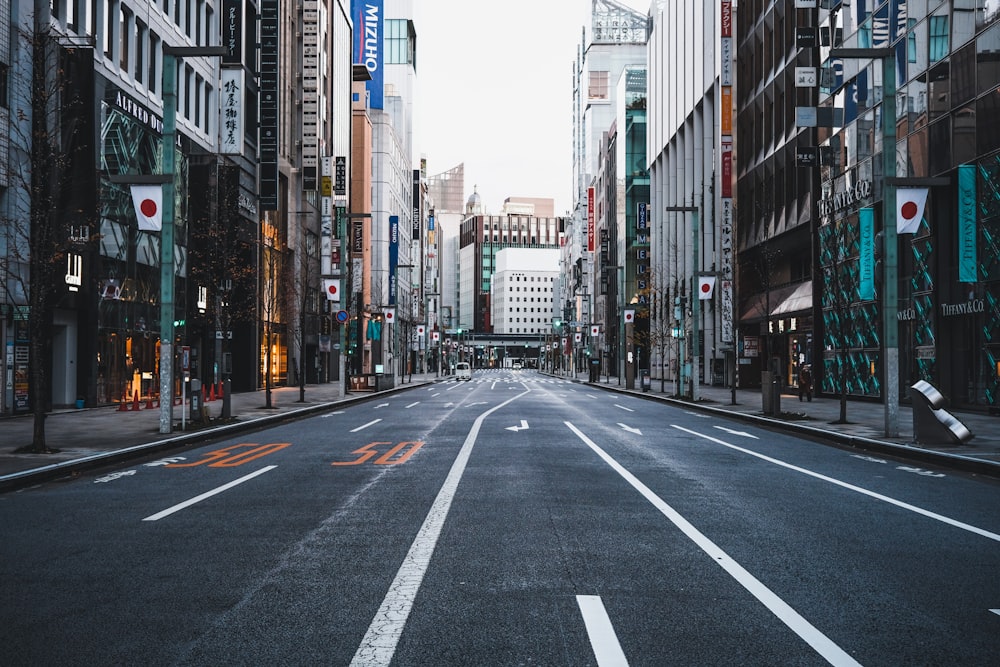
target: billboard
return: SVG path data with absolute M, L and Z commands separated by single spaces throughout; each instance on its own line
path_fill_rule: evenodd
M 355 40 L 354 49 L 354 62 L 364 64 L 371 77 L 366 83 L 369 99 L 369 107 L 375 109 L 383 109 L 384 69 L 383 31 L 384 17 L 384 0 L 352 0 L 352 15 L 354 23 Z

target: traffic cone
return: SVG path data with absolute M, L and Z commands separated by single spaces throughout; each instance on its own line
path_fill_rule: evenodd
M 213 383 L 210 387 L 210 388 L 207 400 L 209 402 L 214 402 L 216 399 L 215 388 L 215 384 Z
M 119 404 L 119 407 L 117 411 L 121 412 L 124 411 L 128 411 L 128 405 L 127 396 L 125 391 L 123 391 Z
M 147 398 L 147 400 L 145 408 L 148 409 L 153 409 L 154 407 L 152 394 L 150 393 Z
M 139 396 L 139 392 L 136 390 L 134 393 L 132 408 L 133 411 L 140 411 Z
M 218 393 L 217 395 L 219 400 L 222 400 L 224 397 L 224 382 L 219 380 L 218 385 Z

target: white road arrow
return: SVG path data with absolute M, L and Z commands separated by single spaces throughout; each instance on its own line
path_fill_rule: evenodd
M 449 402 L 443 405 L 445 406 L 442 406 L 446 408 L 453 407 L 455 404 L 453 402 Z
M 372 408 L 374 409 L 378 409 L 383 407 L 387 407 L 391 404 L 387 403 L 382 403 Z
M 487 402 L 474 402 L 466 404 L 468 408 L 470 406 L 483 405 L 487 404 Z
M 742 436 L 754 439 L 759 439 L 758 437 L 753 435 L 746 432 L 738 431 L 717 425 L 715 425 L 715 428 L 719 429 L 731 434 L 736 435 Z
M 510 430 L 516 432 L 521 430 L 525 430 L 529 428 L 527 421 L 522 419 L 519 426 L 506 427 L 505 431 L 506 430 Z
M 631 427 L 621 423 L 617 423 L 621 428 L 625 430 L 635 434 L 642 435 L 641 431 L 640 429 Z

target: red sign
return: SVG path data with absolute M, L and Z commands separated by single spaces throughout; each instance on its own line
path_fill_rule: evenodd
M 732 198 L 732 142 L 723 142 L 721 146 L 721 182 L 722 198 Z
M 721 38 L 732 37 L 732 4 L 731 0 L 722 0 L 721 5 Z
M 588 252 L 595 252 L 595 189 L 589 186 L 587 193 L 587 202 L 588 206 L 587 213 L 587 230 L 588 238 L 587 242 L 588 246 L 587 248 Z

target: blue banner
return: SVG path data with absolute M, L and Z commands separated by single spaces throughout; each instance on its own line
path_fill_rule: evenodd
M 874 220 L 874 208 L 867 207 L 859 209 L 859 300 L 864 301 L 874 300 L 875 296 L 875 243 Z
M 351 5 L 355 36 L 354 53 L 354 63 L 364 64 L 372 78 L 365 83 L 369 98 L 369 107 L 375 109 L 383 109 L 384 73 L 384 0 L 353 0 Z
M 389 216 L 389 305 L 392 306 L 397 303 L 397 270 L 399 251 L 399 216 Z
M 976 192 L 976 167 L 972 165 L 963 165 L 958 167 L 958 282 L 977 283 L 977 235 L 976 212 L 977 201 Z

